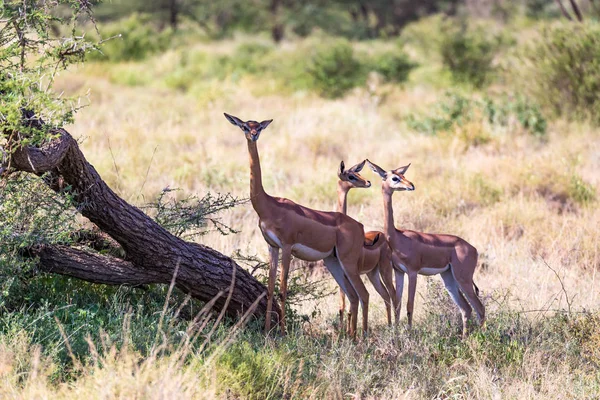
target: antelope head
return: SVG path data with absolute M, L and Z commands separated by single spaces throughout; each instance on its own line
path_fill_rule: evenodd
M 338 175 L 339 179 L 351 188 L 368 188 L 371 186 L 371 182 L 362 177 L 359 173 L 363 168 L 365 164 L 365 160 L 359 163 L 348 169 L 345 169 L 344 163 L 342 160 L 338 171 Z
M 260 122 L 250 120 L 245 122 L 234 116 L 224 113 L 224 115 L 229 122 L 234 125 L 238 126 L 243 131 L 245 135 L 247 140 L 252 142 L 257 141 L 261 133 L 273 120 L 267 120 Z
M 373 163 L 368 160 L 364 160 L 369 164 L 369 167 L 383 179 L 382 187 L 386 190 L 397 191 L 411 191 L 415 190 L 414 184 L 406 179 L 404 175 L 407 170 L 411 164 L 389 171 L 386 171 L 377 165 Z

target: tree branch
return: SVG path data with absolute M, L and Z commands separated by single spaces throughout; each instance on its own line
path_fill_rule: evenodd
M 44 175 L 44 182 L 52 189 L 61 194 L 69 194 L 78 210 L 101 230 L 119 243 L 125 253 L 125 262 L 64 247 L 47 247 L 39 250 L 41 266 L 55 272 L 95 282 L 115 284 L 169 283 L 176 264 L 181 261 L 175 285 L 199 300 L 210 301 L 221 291 L 225 292 L 230 288 L 232 269 L 237 267 L 237 278 L 230 302 L 226 306 L 225 299 L 219 298 L 214 306 L 218 309 L 227 308 L 227 314 L 234 316 L 247 310 L 267 289 L 245 270 L 241 268 L 230 258 L 206 246 L 185 241 L 172 235 L 140 210 L 124 201 L 109 188 L 92 165 L 88 163 L 72 136 L 62 128 L 54 132 L 58 136 L 41 147 L 18 147 L 11 155 L 11 169 Z M 255 312 L 264 315 L 266 311 L 266 301 L 263 297 Z M 64 260 L 59 254 L 64 251 Z
M 560 0 L 556 0 L 563 15 L 570 21 L 574 20 L 572 18 L 567 11 L 562 3 L 562 1 Z
M 583 22 L 583 18 L 578 6 L 575 1 L 576 0 L 570 0 L 570 3 L 577 18 L 579 22 Z
M 11 155 L 11 166 L 16 170 L 33 173 L 37 175 L 41 175 L 57 167 L 62 161 L 73 144 L 77 145 L 74 139 L 64 130 L 60 130 L 58 138 L 50 141 L 38 148 L 34 147 L 25 147 L 17 146 Z
M 112 285 L 129 285 L 133 286 L 156 283 L 165 283 L 169 281 L 167 277 L 154 271 L 140 271 L 133 263 L 116 258 L 86 251 L 62 245 L 43 245 L 29 250 L 30 255 L 39 258 L 38 267 L 41 271 L 69 276 L 84 280 L 89 282 Z

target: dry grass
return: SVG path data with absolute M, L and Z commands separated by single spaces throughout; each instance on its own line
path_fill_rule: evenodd
M 600 243 L 597 238 L 600 215 L 597 201 L 579 193 L 582 183 L 600 198 L 600 130 L 583 125 L 558 121 L 551 123 L 546 143 L 516 130 L 490 132 L 488 127 L 474 122 L 458 135 L 425 136 L 408 131 L 401 117 L 437 101 L 444 93 L 427 84 L 411 83 L 407 88 L 383 87 L 357 90 L 340 100 L 324 100 L 309 93 L 279 94 L 257 80 L 198 82 L 204 92 L 179 93 L 153 81 L 158 63 L 165 72 L 174 61 L 165 54 L 147 64 L 91 65 L 61 76 L 57 89 L 79 94 L 90 88 L 91 106 L 78 114 L 77 122 L 67 129 L 82 140 L 84 154 L 117 193 L 136 205 L 146 204 L 166 187 L 183 189 L 181 193 L 228 192 L 241 197 L 248 196 L 248 158 L 244 136 L 221 116 L 224 111 L 246 119 L 274 119 L 274 123 L 260 136 L 259 148 L 266 192 L 318 209 L 334 209 L 336 172 L 341 159 L 349 166 L 367 157 L 388 169 L 413 163 L 406 176 L 416 185 L 416 192 L 395 194 L 396 227 L 460 235 L 479 249 L 480 265 L 475 278 L 489 309 L 490 335 L 476 334 L 464 342 L 457 341 L 458 315 L 434 283 L 438 278 L 420 278 L 416 305 L 417 325 L 415 332 L 386 330 L 383 307 L 376 295 L 371 320 L 374 331 L 369 340 L 357 344 L 338 339 L 331 326 L 337 312 L 337 297 L 303 304 L 297 312 L 318 315 L 309 323 L 294 329 L 288 338 L 274 341 L 247 332 L 225 358 L 206 365 L 202 353 L 180 364 L 177 355 L 144 358 L 132 350 L 105 352 L 72 382 L 51 382 L 53 363 L 24 337 L 0 343 L 0 398 L 193 398 L 278 396 L 282 393 L 290 398 L 581 398 L 597 396 L 600 377 L 590 369 L 598 359 L 597 351 L 589 347 L 590 360 L 574 366 L 574 358 L 558 332 L 586 332 L 594 344 L 600 339 L 572 321 L 566 322 L 546 311 L 557 309 L 597 309 L 600 299 Z M 237 250 L 267 258 L 267 249 L 257 227 L 257 218 L 249 203 L 223 214 L 223 222 L 242 232 L 229 237 L 213 232 L 200 240 L 227 255 Z M 382 229 L 382 197 L 376 183 L 373 189 L 351 192 L 348 213 L 365 224 L 366 229 Z M 142 87 L 115 84 L 114 74 L 130 74 L 145 83 Z M 235 47 L 229 42 L 223 51 L 218 45 L 203 44 L 203 51 L 228 52 Z M 483 134 L 490 136 L 487 143 L 473 147 L 473 138 Z M 266 392 L 255 391 L 262 379 L 268 382 Z M 378 184 L 378 178 L 366 170 L 365 175 Z
M 507 132 L 486 145 L 465 148 L 464 140 L 454 135 L 435 137 L 412 134 L 393 113 L 399 109 L 405 113 L 418 106 L 427 87 L 415 86 L 405 90 L 393 89 L 392 99 L 377 107 L 371 103 L 371 96 L 366 91 L 358 91 L 342 100 L 327 101 L 308 94 L 299 97 L 251 95 L 244 84 L 223 83 L 223 97 L 201 108 L 193 96 L 161 89 L 115 86 L 104 79 L 86 75 L 84 70 L 64 77 L 59 87 L 90 87 L 92 106 L 80 113 L 76 125 L 68 128 L 76 135 L 82 135 L 84 153 L 112 187 L 128 200 L 140 205 L 153 198 L 165 187 L 180 188 L 184 193 L 229 192 L 241 197 L 248 195 L 248 160 L 244 137 L 222 117 L 223 110 L 248 119 L 274 118 L 274 122 L 263 134 L 259 142 L 265 187 L 268 193 L 289 198 L 316 209 L 334 209 L 336 170 L 342 158 L 348 165 L 368 157 L 388 169 L 413 162 L 407 177 L 416 184 L 416 192 L 395 194 L 396 227 L 433 232 L 446 232 L 462 236 L 479 248 L 483 265 L 476 278 L 485 292 L 509 287 L 529 308 L 543 307 L 560 289 L 560 283 L 541 261 L 542 257 L 563 274 L 566 287 L 578 307 L 593 308 L 599 302 L 596 272 L 600 264 L 599 246 L 595 232 L 600 216 L 596 202 L 578 203 L 574 179 L 581 179 L 593 189 L 598 198 L 600 153 L 598 129 L 559 121 L 551 125 L 547 144 L 516 132 Z M 203 238 L 204 242 L 227 254 L 237 249 L 266 257 L 266 247 L 257 229 L 256 216 L 248 203 L 224 215 L 224 222 L 242 231 L 239 235 L 224 237 L 216 233 Z M 382 229 L 381 195 L 376 184 L 373 189 L 352 191 L 349 200 L 349 214 L 365 224 L 365 229 Z M 368 178 L 376 182 L 379 178 L 366 171 Z

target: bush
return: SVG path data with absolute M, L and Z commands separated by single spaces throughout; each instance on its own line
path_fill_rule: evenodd
M 561 13 L 558 7 L 554 2 L 550 2 L 546 0 L 525 0 L 525 10 L 526 16 L 533 19 L 556 18 L 561 18 Z
M 227 55 L 212 56 L 204 52 L 187 52 L 183 51 L 178 55 L 179 61 L 176 66 L 169 74 L 164 77 L 165 84 L 169 87 L 184 91 L 189 90 L 192 86 L 196 86 L 200 80 L 204 81 L 214 79 L 223 80 L 230 77 L 237 78 L 243 75 L 254 74 L 261 74 L 267 71 L 269 67 L 269 56 L 272 51 L 272 47 L 261 43 L 245 43 L 238 46 L 235 51 L 233 56 Z
M 238 46 L 233 56 L 232 61 L 236 69 L 244 72 L 256 74 L 265 71 L 268 67 L 264 59 L 272 52 L 273 48 L 274 47 L 260 43 L 250 43 L 245 43 Z
M 409 127 L 419 132 L 435 135 L 439 132 L 450 130 L 455 125 L 461 126 L 465 122 L 471 120 L 472 104 L 471 100 L 463 96 L 450 93 L 446 93 L 445 99 L 434 105 L 433 112 L 427 115 L 410 114 L 407 118 L 407 123 Z
M 440 132 L 448 131 L 456 127 L 463 127 L 479 118 L 483 122 L 493 127 L 507 127 L 516 125 L 533 136 L 542 137 L 546 135 L 547 122 L 538 105 L 522 96 L 508 97 L 497 100 L 486 97 L 482 100 L 472 99 L 456 93 L 447 93 L 444 99 L 433 106 L 431 113 L 423 115 L 414 114 L 408 115 L 407 122 L 409 127 L 419 132 L 435 135 Z
M 600 24 L 592 22 L 584 24 L 568 24 L 546 27 L 532 45 L 526 47 L 522 53 L 522 58 L 526 67 L 524 79 L 524 85 L 535 99 L 557 116 L 566 116 L 576 119 L 591 119 L 593 123 L 600 124 L 600 98 L 598 94 L 600 90 Z
M 440 54 L 442 38 L 444 37 L 444 23 L 445 17 L 441 14 L 433 14 L 409 23 L 403 29 L 399 40 L 402 44 L 410 47 L 412 51 L 418 54 L 420 58 L 429 59 L 436 58 Z
M 535 103 L 522 96 L 518 96 L 512 100 L 507 98 L 499 102 L 496 102 L 488 98 L 484 100 L 485 106 L 485 113 L 490 124 L 494 124 L 502 126 L 508 126 L 512 118 L 515 119 L 524 130 L 535 136 L 541 137 L 545 136 L 547 127 L 547 122 L 539 106 Z
M 149 55 L 167 49 L 170 45 L 173 38 L 172 30 L 167 30 L 157 33 L 150 23 L 150 19 L 144 15 L 134 14 L 127 19 L 117 23 L 101 28 L 102 35 L 106 38 L 113 38 L 103 43 L 100 47 L 100 52 L 89 53 L 87 59 L 103 61 L 111 61 L 115 62 L 122 61 L 141 60 L 145 58 Z
M 366 77 L 365 71 L 361 64 L 354 56 L 353 49 L 348 41 L 340 39 L 338 40 L 318 45 L 315 48 L 307 66 L 305 71 L 310 75 L 312 85 L 323 97 L 335 98 L 343 96 L 346 92 L 357 86 L 364 84 Z
M 386 81 L 400 83 L 407 81 L 410 72 L 418 65 L 410 60 L 407 54 L 400 50 L 396 52 L 388 52 L 377 55 L 369 61 L 370 69 L 381 74 Z
M 492 64 L 495 56 L 499 49 L 500 41 L 498 37 L 492 37 L 482 28 L 470 29 L 465 25 L 460 26 L 448 25 L 443 30 L 443 35 L 440 49 L 443 63 L 450 71 L 454 80 L 457 82 L 471 84 L 479 88 L 484 86 L 490 81 L 495 69 Z
M 594 186 L 590 184 L 585 181 L 577 174 L 571 175 L 570 184 L 568 188 L 568 192 L 571 198 L 576 202 L 581 205 L 586 205 L 592 203 L 596 200 L 596 191 Z

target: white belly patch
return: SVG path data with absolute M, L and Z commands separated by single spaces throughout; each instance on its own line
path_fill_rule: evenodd
M 424 275 L 429 276 L 439 274 L 446 271 L 450 268 L 450 264 L 449 264 L 442 268 L 423 268 L 418 271 L 419 276 L 420 275 Z M 406 273 L 408 273 L 408 270 L 406 266 L 402 264 L 397 264 L 397 265 L 400 269 Z
M 421 275 L 434 275 L 439 274 L 446 271 L 450 268 L 450 264 L 447 264 L 445 267 L 441 268 L 423 268 L 417 272 Z
M 271 231 L 265 230 L 261 230 L 265 239 L 270 245 L 275 246 L 279 248 L 283 247 L 281 242 L 279 238 Z
M 321 260 L 327 257 L 332 254 L 332 250 L 326 252 L 322 252 L 301 244 L 294 244 L 292 247 L 292 254 L 296 257 L 303 260 L 310 261 L 316 261 Z
M 401 264 L 398 264 L 399 268 L 406 273 L 408 273 L 408 270 L 405 265 Z

